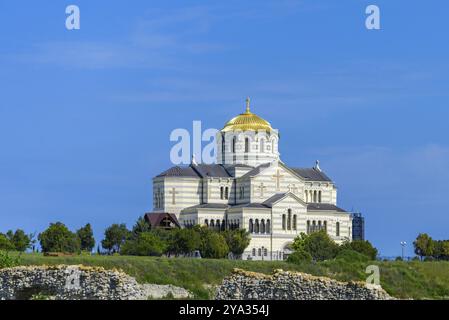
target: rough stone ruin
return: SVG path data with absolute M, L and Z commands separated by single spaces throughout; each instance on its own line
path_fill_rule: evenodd
M 272 275 L 268 275 L 235 269 L 232 275 L 225 279 L 222 284 L 217 290 L 216 295 L 216 299 L 221 300 L 322 300 L 389 300 L 393 299 L 390 295 L 379 286 L 367 284 L 362 282 L 342 282 L 324 277 L 318 277 L 303 273 L 275 270 Z
M 118 270 L 109 270 L 99 267 L 88 267 L 80 265 L 71 266 L 60 265 L 56 266 L 24 266 L 0 270 L 0 300 L 20 300 L 41 299 L 64 300 L 145 300 L 149 298 L 161 299 L 167 296 L 175 298 L 189 298 L 193 295 L 185 289 L 167 285 L 140 284 L 132 277 Z

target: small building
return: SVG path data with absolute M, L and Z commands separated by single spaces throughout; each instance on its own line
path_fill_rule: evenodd
M 365 223 L 364 218 L 361 213 L 353 213 L 352 216 L 352 240 L 365 240 Z
M 146 213 L 144 217 L 146 222 L 149 224 L 151 229 L 161 229 L 168 230 L 173 229 L 180 228 L 180 225 L 177 219 L 175 214 L 165 213 Z

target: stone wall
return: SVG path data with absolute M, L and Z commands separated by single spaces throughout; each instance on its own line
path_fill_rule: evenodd
M 350 282 L 346 283 L 323 277 L 317 277 L 302 273 L 288 272 L 281 270 L 277 270 L 271 275 L 249 272 L 243 270 L 235 269 L 233 274 L 224 280 L 222 284 L 218 289 L 216 293 L 216 299 L 221 300 L 389 300 L 393 298 L 386 293 L 380 286 L 371 285 L 360 282 Z
M 146 299 L 150 297 L 157 298 L 162 298 L 168 295 L 178 298 L 182 298 L 191 297 L 191 293 L 184 289 L 171 286 L 166 286 L 147 284 L 141 285 L 132 277 L 118 270 L 106 270 L 100 267 L 72 266 L 59 265 L 61 266 L 28 266 L 4 269 L 0 270 L 0 300 L 26 300 L 38 297 L 44 297 L 48 299 L 63 300 L 139 300 Z

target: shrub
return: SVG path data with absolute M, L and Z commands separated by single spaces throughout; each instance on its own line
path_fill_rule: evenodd
M 168 246 L 166 242 L 159 237 L 153 233 L 149 232 L 143 232 L 138 234 L 136 239 L 127 240 L 123 245 L 121 249 L 121 254 L 125 255 L 146 256 L 161 256 L 166 250 Z
M 345 260 L 343 261 L 350 262 L 366 262 L 370 260 L 370 258 L 364 254 L 361 253 L 354 250 L 343 248 L 345 249 L 340 250 L 336 257 L 336 259 Z
M 0 233 L 0 250 L 10 251 L 14 251 L 15 250 L 15 246 L 14 245 L 9 238 L 5 235 Z
M 63 223 L 58 222 L 56 223 L 51 223 L 49 227 L 43 232 L 38 236 L 41 246 L 43 252 L 55 252 L 76 253 L 80 252 L 80 241 L 76 234 L 71 232 Z
M 340 247 L 341 251 L 346 249 L 354 251 L 364 255 L 370 259 L 371 260 L 375 260 L 377 256 L 378 252 L 376 248 L 372 246 L 372 244 L 368 241 L 359 240 L 355 240 L 351 242 L 346 242 Z
M 21 260 L 19 256 L 14 257 L 9 254 L 8 252 L 0 250 L 0 269 L 5 268 L 9 268 L 14 267 L 19 265 Z
M 306 251 L 302 249 L 301 249 L 294 252 L 288 256 L 287 261 L 288 262 L 296 264 L 300 264 L 303 262 L 311 262 L 312 260 L 312 256 Z

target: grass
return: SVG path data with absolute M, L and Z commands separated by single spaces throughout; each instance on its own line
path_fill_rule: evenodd
M 233 268 L 237 268 L 269 274 L 275 269 L 280 269 L 304 272 L 319 276 L 325 276 L 343 281 L 358 280 L 364 282 L 368 275 L 365 271 L 367 266 L 373 264 L 379 266 L 381 286 L 393 296 L 403 299 L 449 299 L 449 262 L 421 262 L 417 261 L 407 262 L 394 261 L 350 262 L 339 259 L 317 263 L 305 263 L 297 265 L 284 262 L 266 261 L 244 261 L 201 259 L 144 257 L 118 256 L 91 256 L 45 257 L 40 254 L 23 254 L 21 264 L 28 265 L 82 264 L 89 266 L 101 266 L 107 269 L 118 268 L 132 276 L 142 283 L 169 284 L 183 287 L 192 291 L 198 299 L 212 299 L 210 287 L 220 284 L 225 277 L 231 274 Z

